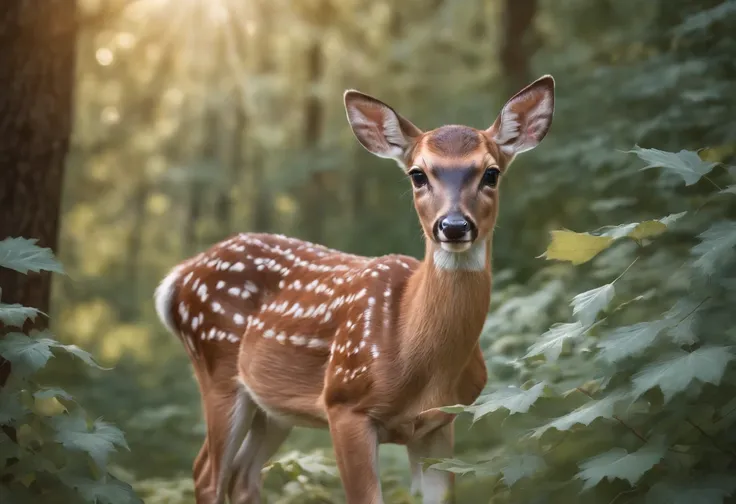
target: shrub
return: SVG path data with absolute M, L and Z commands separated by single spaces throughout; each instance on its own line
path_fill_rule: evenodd
M 64 354 L 73 355 L 89 366 L 100 367 L 88 353 L 74 345 L 65 345 L 55 340 L 50 332 L 34 330 L 26 334 L 8 329 L 23 327 L 27 320 L 46 315 L 31 307 L 0 303 L 0 320 L 8 333 L 0 339 L 0 355 L 11 363 L 12 370 L 8 380 L 0 390 L 0 461 L 0 502 L 24 504 L 35 502 L 66 504 L 80 502 L 107 504 L 122 504 L 142 502 L 134 493 L 131 486 L 112 475 L 108 468 L 109 456 L 119 447 L 128 449 L 123 433 L 100 418 L 90 422 L 84 410 L 69 393 L 59 388 L 42 386 L 37 382 L 39 373 L 54 355 Z M 62 273 L 62 269 L 50 249 L 38 247 L 32 239 L 8 238 L 0 242 L 0 266 L 12 269 L 24 274 L 43 270 Z

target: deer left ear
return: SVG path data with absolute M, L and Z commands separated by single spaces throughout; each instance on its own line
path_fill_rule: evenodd
M 493 140 L 506 155 L 513 156 L 532 149 L 538 145 L 546 135 L 551 125 L 554 111 L 554 93 L 555 81 L 551 75 L 544 75 L 521 90 L 508 101 L 491 127 L 486 130 Z

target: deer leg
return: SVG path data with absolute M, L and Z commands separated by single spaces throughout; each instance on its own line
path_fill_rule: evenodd
M 411 492 L 415 493 L 421 489 L 423 504 L 452 504 L 454 500 L 454 475 L 448 472 L 431 469 L 423 470 L 422 463 L 422 458 L 451 458 L 453 454 L 454 440 L 454 424 L 447 424 L 433 431 L 421 438 L 408 444 L 407 447 L 412 476 Z
M 210 396 L 213 401 L 219 401 L 218 407 L 212 409 L 208 407 L 206 416 L 208 435 L 208 442 L 212 448 L 209 455 L 212 457 L 213 479 L 216 483 L 214 504 L 224 504 L 227 490 L 235 468 L 234 461 L 237 451 L 251 426 L 257 407 L 247 391 L 242 386 L 235 386 L 235 396 L 229 395 L 227 401 Z M 231 405 L 227 409 L 226 405 Z
M 291 432 L 292 427 L 283 425 L 270 418 L 263 411 L 257 411 L 250 430 L 243 444 L 236 455 L 235 464 L 237 473 L 230 490 L 230 500 L 232 504 L 261 504 L 262 479 L 261 471 L 270 458 L 275 454 Z
M 328 409 L 329 428 L 334 447 L 338 467 L 342 483 L 345 491 L 347 504 L 383 504 L 380 481 L 378 471 L 378 437 L 377 430 L 372 419 L 365 415 L 353 412 L 349 408 L 339 406 Z
M 208 441 L 205 439 L 199 452 L 194 461 L 192 474 L 194 483 L 195 501 L 198 504 L 208 504 L 214 502 L 215 496 L 214 486 L 212 483 L 212 469 Z

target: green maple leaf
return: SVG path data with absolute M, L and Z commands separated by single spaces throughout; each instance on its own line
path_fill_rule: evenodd
M 667 325 L 662 321 L 654 321 L 652 322 L 643 322 L 628 326 L 618 328 L 610 332 L 607 338 L 599 342 L 598 345 L 601 350 L 599 356 L 611 364 L 633 356 L 640 354 L 653 344 L 658 335 Z
M 456 459 L 424 459 L 424 467 L 453 473 L 461 475 L 474 473 L 478 475 L 489 475 L 498 473 L 497 463 L 493 460 L 479 463 L 470 463 Z
M 731 348 L 719 346 L 704 346 L 690 353 L 682 351 L 673 352 L 661 360 L 650 364 L 633 377 L 634 392 L 637 397 L 643 394 L 652 388 L 659 387 L 664 395 L 665 402 L 669 401 L 674 395 L 685 390 L 692 381 L 696 379 L 700 381 L 718 385 L 728 365 L 735 357 Z
M 43 248 L 36 245 L 37 239 L 15 238 L 6 238 L 0 242 L 0 267 L 9 268 L 24 274 L 28 274 L 28 271 L 37 272 L 44 270 L 60 273 L 64 273 L 62 266 L 56 259 L 50 248 Z
M 570 304 L 573 306 L 573 316 L 577 316 L 580 321 L 583 325 L 588 326 L 594 323 L 599 313 L 605 309 L 614 297 L 615 293 L 613 282 L 600 287 L 581 293 L 575 296 Z
M 586 481 L 582 490 L 588 490 L 604 479 L 612 480 L 617 479 L 624 479 L 633 485 L 647 472 L 662 459 L 666 452 L 667 448 L 663 443 L 650 443 L 631 454 L 622 448 L 615 448 L 604 453 L 591 458 L 578 465 L 582 470 L 575 476 Z
M 605 418 L 609 419 L 613 418 L 616 404 L 627 397 L 622 393 L 613 393 L 608 396 L 599 400 L 594 400 L 561 417 L 554 420 L 534 430 L 533 437 L 541 437 L 548 430 L 552 428 L 562 431 L 570 430 L 574 425 L 589 425 L 595 420 L 599 418 Z
M 110 475 L 106 475 L 99 480 L 62 473 L 60 476 L 61 481 L 70 488 L 74 489 L 86 502 L 98 504 L 143 504 L 142 499 L 135 495 L 132 487 L 128 484 Z
M 94 422 L 90 429 L 85 419 L 80 413 L 71 415 L 62 415 L 53 417 L 51 421 L 55 431 L 54 439 L 68 449 L 87 452 L 101 470 L 105 470 L 108 458 L 111 452 L 115 451 L 117 447 L 129 449 L 121 431 L 115 427 L 99 419 Z
M 546 386 L 546 382 L 541 382 L 526 390 L 522 389 L 518 387 L 510 386 L 479 398 L 474 407 L 474 422 L 487 415 L 500 409 L 507 409 L 511 415 L 518 413 L 526 413 L 531 407 L 544 393 Z
M 524 357 L 525 358 L 543 354 L 548 361 L 553 362 L 559 358 L 565 342 L 579 339 L 587 328 L 579 321 L 573 323 L 555 324 L 545 333 L 541 336 L 539 341 L 530 348 Z
M 57 342 L 54 342 L 54 347 L 62 349 L 78 358 L 88 365 L 102 370 L 109 370 L 112 368 L 107 368 L 100 365 L 96 362 L 92 355 L 77 346 L 72 344 L 68 345 L 61 344 Z
M 680 298 L 664 315 L 664 319 L 667 324 L 666 332 L 675 344 L 682 345 L 691 345 L 698 341 L 695 331 L 695 327 L 699 317 L 699 313 L 703 308 L 704 302 L 686 298 Z
M 0 355 L 10 361 L 13 366 L 14 372 L 30 375 L 43 368 L 52 356 L 51 348 L 55 342 L 45 339 L 34 339 L 22 333 L 10 333 L 0 340 Z
M 633 153 L 649 164 L 640 170 L 655 168 L 663 168 L 680 176 L 684 181 L 686 186 L 693 185 L 720 163 L 703 161 L 698 155 L 697 152 L 682 150 L 677 153 L 639 147 L 635 146 L 635 148 L 628 153 Z
M 734 258 L 733 249 L 736 245 L 736 222 L 728 220 L 714 223 L 710 228 L 699 235 L 702 242 L 692 248 L 692 254 L 697 257 L 693 264 L 694 267 L 700 270 L 706 275 L 712 275 L 717 269 Z
M 27 319 L 35 320 L 36 316 L 40 313 L 44 313 L 32 307 L 28 307 L 18 304 L 4 304 L 0 303 L 0 321 L 4 323 L 7 327 L 16 327 L 21 328 Z
M 18 391 L 12 391 L 7 387 L 0 388 L 0 425 L 6 425 L 14 420 L 22 418 L 26 414 L 27 410 L 20 401 L 20 397 Z
M 501 470 L 505 482 L 508 486 L 512 486 L 519 480 L 532 476 L 538 472 L 544 470 L 547 466 L 543 458 L 537 455 L 529 454 L 522 454 L 506 459 L 507 463 Z

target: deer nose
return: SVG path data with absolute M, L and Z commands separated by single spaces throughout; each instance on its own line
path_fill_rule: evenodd
M 462 239 L 470 230 L 470 224 L 462 215 L 456 214 L 451 214 L 444 217 L 439 221 L 438 226 L 439 231 L 443 234 L 446 239 L 453 241 Z

